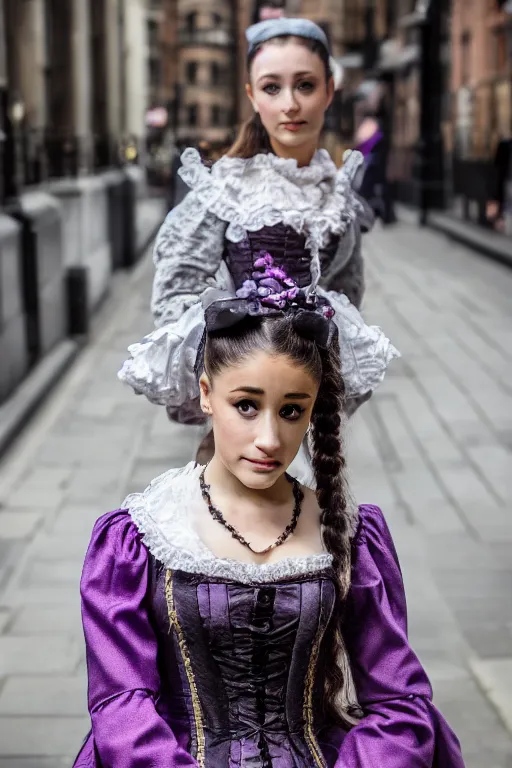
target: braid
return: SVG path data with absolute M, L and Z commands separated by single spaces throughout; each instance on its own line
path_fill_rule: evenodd
M 333 565 L 337 580 L 336 615 L 342 617 L 344 602 L 350 587 L 351 565 L 351 537 L 353 530 L 351 517 L 348 510 L 348 501 L 344 473 L 346 464 L 341 436 L 342 418 L 345 402 L 345 390 L 342 377 L 338 338 L 336 337 L 328 351 L 319 350 L 322 358 L 322 379 L 311 421 L 312 435 L 312 460 L 323 529 L 323 539 L 328 552 L 333 555 Z M 359 714 L 352 685 L 350 667 L 340 628 L 341 622 L 334 621 L 324 639 L 324 664 L 327 671 L 325 678 L 325 712 L 346 727 L 352 727 Z
M 345 488 L 344 472 L 346 465 L 341 436 L 342 415 L 345 401 L 338 342 L 337 337 L 328 351 L 319 350 L 322 358 L 322 379 L 311 421 L 313 444 L 313 453 L 312 460 L 315 476 L 318 500 L 322 515 L 321 521 L 324 528 L 323 537 L 327 549 L 333 556 L 335 569 L 338 576 L 341 600 L 346 597 L 350 584 L 351 545 L 350 540 L 352 532 L 347 507 L 347 496 Z

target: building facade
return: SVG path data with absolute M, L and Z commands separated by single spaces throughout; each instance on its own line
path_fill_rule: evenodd
M 237 40 L 236 33 L 237 7 L 234 1 L 216 0 L 178 0 L 177 61 L 178 95 L 177 102 L 177 140 L 182 143 L 198 144 L 201 140 L 215 146 L 224 146 L 231 140 L 237 119 L 237 70 L 233 65 L 237 55 Z
M 0 403 L 10 396 L 24 376 L 51 354 L 67 358 L 73 346 L 69 339 L 87 335 L 90 318 L 108 294 L 113 269 L 134 264 L 153 224 L 159 224 L 164 213 L 158 209 L 156 223 L 143 214 L 144 170 L 135 164 L 145 143 L 145 117 L 148 104 L 148 47 L 146 31 L 147 0 L 0 0 L 0 352 L 4 363 L 0 368 Z

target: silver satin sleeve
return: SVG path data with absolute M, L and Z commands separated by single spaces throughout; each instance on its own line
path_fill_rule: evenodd
M 178 206 L 168 214 L 157 236 L 153 256 L 155 271 L 152 292 L 151 307 L 156 327 L 161 327 L 167 323 L 178 320 L 185 311 L 199 300 L 200 295 L 206 288 L 219 285 L 217 277 L 222 260 L 224 247 L 224 237 L 227 225 L 206 209 L 205 205 L 200 203 L 195 193 L 191 191 Z

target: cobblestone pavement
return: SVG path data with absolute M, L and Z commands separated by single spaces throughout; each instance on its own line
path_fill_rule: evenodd
M 437 703 L 462 739 L 468 768 L 512 768 L 512 518 L 511 514 L 512 438 L 512 273 L 430 232 L 403 225 L 367 237 L 368 289 L 366 304 L 368 318 L 383 325 L 403 354 L 379 392 L 355 417 L 346 436 L 354 493 L 358 501 L 381 504 L 392 528 L 403 567 L 409 603 L 411 638 L 433 681 Z M 68 768 L 87 730 L 84 653 L 79 614 L 78 582 L 84 553 L 95 517 L 119 505 L 126 493 L 141 489 L 155 474 L 190 460 L 201 435 L 197 429 L 171 426 L 163 412 L 121 386 L 114 377 L 127 345 L 151 327 L 147 309 L 151 269 L 149 257 L 131 277 L 120 280 L 89 346 L 0 467 L 0 768 Z

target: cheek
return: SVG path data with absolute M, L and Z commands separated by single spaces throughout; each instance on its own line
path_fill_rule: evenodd
M 224 404 L 221 406 L 213 409 L 213 425 L 217 444 L 228 450 L 232 449 L 249 438 L 251 433 L 250 428 L 251 422 L 243 420 L 234 407 L 228 404 Z
M 279 110 L 277 106 L 277 102 L 270 102 L 265 100 L 261 102 L 258 106 L 260 117 L 264 124 L 274 121 L 276 115 L 279 114 Z
M 327 98 L 325 94 L 319 92 L 314 94 L 305 102 L 304 109 L 310 116 L 311 121 L 316 118 L 317 123 L 324 120 L 324 119 L 327 108 Z

